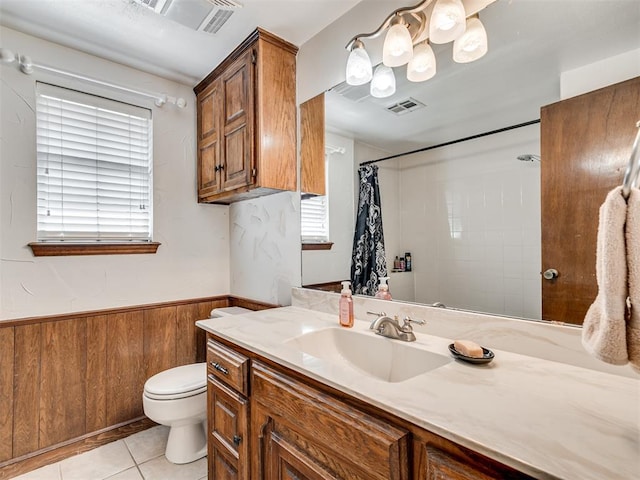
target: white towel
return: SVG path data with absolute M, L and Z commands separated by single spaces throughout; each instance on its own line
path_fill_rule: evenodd
M 640 190 L 632 188 L 627 203 L 626 238 L 627 264 L 629 279 L 629 292 L 630 314 L 627 319 L 626 332 L 626 338 L 628 358 L 632 366 L 636 371 L 640 372 Z
M 627 204 L 622 194 L 621 187 L 617 187 L 608 194 L 600 209 L 597 242 L 596 275 L 598 287 L 597 297 L 585 316 L 582 333 L 582 344 L 590 354 L 604 362 L 619 365 L 628 364 L 626 316 L 626 301 L 628 296 L 627 275 L 627 264 L 625 242 L 625 225 L 627 213 Z

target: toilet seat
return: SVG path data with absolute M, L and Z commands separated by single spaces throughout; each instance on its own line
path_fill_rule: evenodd
M 188 397 L 200 394 L 206 392 L 207 386 L 207 382 L 206 363 L 198 363 L 196 364 L 184 365 L 163 371 L 149 378 L 144 385 L 144 395 L 151 399 L 160 400 L 170 400 Z

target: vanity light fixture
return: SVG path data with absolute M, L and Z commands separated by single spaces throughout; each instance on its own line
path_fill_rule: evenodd
M 369 56 L 364 48 L 364 44 L 360 40 L 356 40 L 353 44 L 347 63 L 346 72 L 346 80 L 349 85 L 362 85 L 372 80 L 372 65 Z
M 389 67 L 398 67 L 407 64 L 411 59 L 413 55 L 413 42 L 406 23 L 403 19 L 401 15 L 395 15 L 391 21 L 391 26 L 385 38 L 383 48 L 383 64 Z
M 425 81 L 434 76 L 436 72 L 435 56 L 429 43 L 443 43 L 454 42 L 454 60 L 459 63 L 467 63 L 482 57 L 487 51 L 486 32 L 476 13 L 497 0 L 424 0 L 414 6 L 400 8 L 391 13 L 375 31 L 356 35 L 348 42 L 346 49 L 350 52 L 346 69 L 346 82 L 350 85 L 362 85 L 371 81 L 371 95 L 381 98 L 391 95 L 395 92 L 395 76 L 392 83 L 389 77 L 394 75 L 390 67 L 398 67 L 407 64 L 407 78 L 412 82 Z M 373 69 L 371 60 L 362 40 L 375 38 L 386 32 L 382 56 L 382 65 L 386 69 L 376 68 L 376 74 L 370 75 Z M 380 83 L 384 84 L 386 88 L 379 88 Z M 468 35 L 463 36 L 468 28 Z M 389 89 L 391 82 L 394 87 Z
M 407 68 L 407 77 L 409 81 L 416 82 L 425 81 L 433 77 L 436 73 L 436 59 L 433 50 L 427 40 L 414 47 L 414 54 Z
M 380 98 L 384 98 L 393 95 L 396 90 L 396 80 L 392 69 L 384 64 L 380 64 L 376 69 L 372 78 L 370 92 L 373 97 Z
M 429 25 L 429 36 L 432 43 L 441 44 L 450 42 L 455 40 L 465 32 L 465 23 L 466 15 L 464 6 L 461 0 L 437 0 L 433 8 Z
M 466 30 L 461 36 L 454 41 L 453 50 L 453 60 L 458 63 L 468 63 L 478 59 L 485 55 L 488 50 L 488 41 L 486 31 L 483 25 L 479 19 L 478 15 L 475 15 L 466 21 Z

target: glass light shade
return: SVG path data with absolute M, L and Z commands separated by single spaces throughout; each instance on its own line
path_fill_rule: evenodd
M 488 50 L 488 41 L 486 31 L 481 21 L 477 18 L 470 18 L 467 22 L 466 30 L 464 34 L 454 41 L 453 50 L 453 58 L 456 63 L 468 63 L 478 59 L 485 55 Z
M 408 29 L 403 22 L 393 24 L 386 35 L 383 47 L 383 64 L 389 67 L 395 67 L 404 65 L 408 63 L 412 57 L 413 51 L 413 46 L 411 36 Z
M 372 65 L 368 55 L 361 43 L 355 45 L 349 55 L 346 67 L 346 82 L 350 85 L 362 85 L 368 82 L 372 79 Z
M 461 0 L 437 0 L 432 11 L 429 28 L 429 39 L 431 43 L 441 44 L 453 41 L 464 33 L 466 26 L 466 15 L 464 7 Z
M 381 64 L 375 70 L 371 83 L 370 92 L 373 97 L 380 98 L 384 98 L 393 95 L 396 90 L 396 82 L 394 73 L 391 68 Z
M 425 81 L 433 77 L 436 73 L 436 59 L 432 48 L 427 42 L 423 42 L 415 47 L 413 57 L 409 63 L 407 69 L 407 80 L 414 82 L 418 82 Z

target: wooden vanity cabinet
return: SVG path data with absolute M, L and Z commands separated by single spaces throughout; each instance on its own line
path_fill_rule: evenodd
M 275 364 L 249 352 L 240 353 L 221 343 L 213 335 L 207 334 L 208 385 L 208 444 L 209 480 L 231 479 L 278 480 L 533 480 L 531 477 L 387 413 L 382 413 L 359 403 L 357 407 L 348 397 L 331 393 L 300 375 L 287 373 Z
M 296 136 L 295 60 L 297 47 L 261 29 L 257 29 L 216 68 L 194 88 L 197 100 L 198 198 L 199 203 L 227 203 L 286 190 L 295 191 L 297 187 Z

